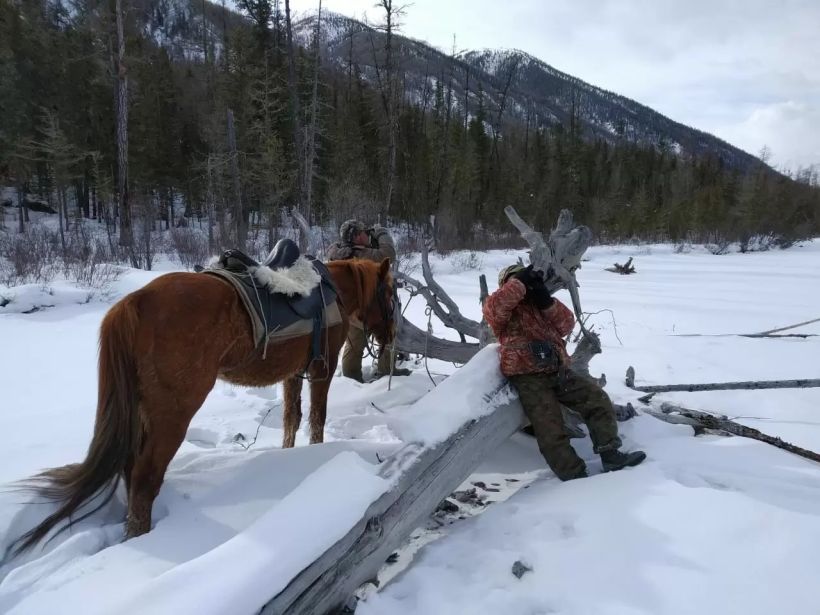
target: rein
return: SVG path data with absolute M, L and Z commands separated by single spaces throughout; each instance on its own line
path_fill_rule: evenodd
M 391 299 L 388 301 L 385 297 L 387 288 L 387 284 L 380 277 L 376 287 L 376 299 L 379 305 L 379 311 L 383 322 L 387 322 L 393 319 L 393 316 L 396 309 L 396 303 Z M 374 348 L 373 344 L 370 340 L 370 335 L 367 329 L 367 325 L 362 318 L 362 329 L 364 332 L 364 346 L 368 356 L 374 359 L 378 359 L 384 351 L 384 348 L 379 348 L 378 353 Z

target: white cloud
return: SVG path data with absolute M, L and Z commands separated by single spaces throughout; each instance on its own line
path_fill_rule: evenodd
M 737 124 L 728 125 L 720 129 L 730 141 L 755 152 L 752 148 L 762 144 L 766 145 L 772 150 L 773 160 L 780 166 L 791 170 L 820 163 L 820 108 L 793 101 L 787 101 L 754 109 L 747 117 Z

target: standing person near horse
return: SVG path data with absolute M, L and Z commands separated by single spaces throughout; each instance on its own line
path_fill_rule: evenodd
M 388 257 L 394 264 L 396 260 L 395 242 L 387 229 L 379 225 L 368 228 L 363 222 L 356 220 L 347 220 L 340 226 L 340 241 L 332 245 L 327 252 L 328 261 L 351 259 L 363 259 L 379 262 Z M 360 322 L 351 320 L 347 341 L 342 355 L 342 374 L 363 383 L 362 360 L 367 344 L 367 336 Z M 387 348 L 383 348 L 377 360 L 377 378 L 391 373 L 391 351 Z M 410 375 L 410 370 L 393 367 L 393 375 Z
M 578 413 L 587 425 L 597 454 L 601 457 L 604 471 L 618 470 L 641 463 L 646 457 L 642 451 L 622 452 L 614 410 L 608 396 L 592 378 L 576 373 L 570 369 L 570 358 L 566 351 L 564 338 L 572 331 L 575 321 L 573 313 L 564 305 L 551 296 L 540 273 L 533 271 L 532 265 L 526 267 L 518 263 L 501 270 L 498 280 L 499 287 L 485 302 L 483 310 L 485 318 L 500 342 L 501 371 L 517 389 L 522 406 L 531 424 L 541 452 L 549 467 L 563 481 L 587 477 L 586 465 L 573 448 L 564 427 L 561 404 Z

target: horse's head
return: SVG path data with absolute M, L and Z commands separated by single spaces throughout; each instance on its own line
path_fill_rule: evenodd
M 395 297 L 394 281 L 390 269 L 390 260 L 386 258 L 379 264 L 374 264 L 373 268 L 368 268 L 367 275 L 373 279 L 366 280 L 363 290 L 363 304 L 360 308 L 359 316 L 366 330 L 372 334 L 383 349 L 392 343 L 396 332 L 394 312 L 396 304 Z

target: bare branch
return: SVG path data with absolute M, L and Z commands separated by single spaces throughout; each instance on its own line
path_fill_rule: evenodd
M 722 415 L 717 415 L 676 405 L 664 403 L 661 407 L 661 411 L 651 410 L 646 413 L 667 422 L 689 424 L 696 428 L 722 431 L 733 435 L 757 440 L 787 451 L 810 460 L 820 463 L 820 454 L 785 441 L 777 437 L 773 437 L 758 430 L 735 422 Z
M 765 381 L 748 381 L 713 383 L 703 383 L 656 385 L 634 386 L 634 368 L 630 367 L 627 372 L 626 383 L 628 387 L 636 391 L 648 393 L 673 392 L 693 392 L 723 390 L 750 390 L 796 388 L 815 388 L 820 387 L 820 379 L 800 379 Z

